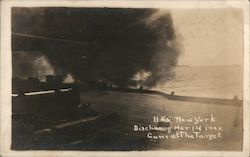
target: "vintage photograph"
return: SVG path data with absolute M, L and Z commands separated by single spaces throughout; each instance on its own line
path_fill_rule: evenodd
M 142 152 L 187 151 L 231 152 L 238 153 L 245 152 L 249 129 L 245 128 L 246 122 L 246 105 L 249 97 L 246 93 L 246 64 L 246 53 L 245 42 L 246 25 L 244 9 L 230 6 L 220 7 L 198 7 L 186 8 L 155 5 L 136 6 L 110 5 L 86 5 L 62 5 L 58 6 L 34 5 L 14 5 L 10 7 L 9 29 L 2 27 L 1 31 L 9 32 L 9 37 L 3 35 L 9 42 L 9 59 L 10 69 L 4 72 L 11 77 L 1 77 L 1 85 L 9 79 L 10 87 L 10 104 L 1 101 L 1 114 L 5 112 L 2 117 L 10 116 L 10 132 L 6 131 L 5 123 L 1 118 L 1 136 L 5 136 L 1 142 L 5 144 L 9 136 L 9 149 L 12 153 L 40 151 L 50 151 L 93 152 Z M 10 113 L 6 108 L 7 104 L 10 108 Z M 6 65 L 1 64 L 1 69 Z M 10 152 L 5 151 L 6 155 Z

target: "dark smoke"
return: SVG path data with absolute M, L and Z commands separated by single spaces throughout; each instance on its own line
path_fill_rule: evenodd
M 46 57 L 41 53 L 37 52 L 17 52 L 19 53 L 14 52 L 12 53 L 13 61 L 13 77 L 17 77 L 25 79 L 26 78 L 32 77 L 40 79 L 44 79 L 42 77 L 46 76 L 47 75 L 53 75 L 55 74 L 55 70 L 52 66 L 48 61 Z
M 142 85 L 150 88 L 160 83 L 163 83 L 171 79 L 174 75 L 172 69 L 176 64 L 179 53 L 179 48 L 177 41 L 172 19 L 170 13 L 159 14 L 157 10 L 149 9 L 122 9 L 100 8 L 12 8 L 12 32 L 15 33 L 29 34 L 51 38 L 77 41 L 82 43 L 72 43 L 68 42 L 35 38 L 15 35 L 12 35 L 12 47 L 14 51 L 39 51 L 46 55 L 50 62 L 55 67 L 60 68 L 71 73 L 74 77 L 84 82 L 98 81 L 102 80 L 122 87 Z M 148 77 L 133 79 L 140 74 L 144 74 L 147 73 Z

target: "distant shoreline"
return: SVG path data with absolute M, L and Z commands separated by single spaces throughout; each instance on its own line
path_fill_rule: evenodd
M 230 64 L 228 65 L 176 65 L 176 67 L 233 67 L 231 66 L 239 67 L 243 67 L 243 65 L 239 64 Z
M 159 95 L 164 97 L 170 100 L 183 101 L 195 102 L 200 103 L 215 104 L 222 105 L 226 105 L 241 106 L 243 103 L 244 102 L 236 97 L 232 99 L 216 98 L 202 97 L 186 96 L 174 95 L 174 93 L 170 94 L 167 94 L 163 92 L 155 90 L 141 89 L 128 88 L 112 87 L 105 87 L 107 88 L 103 88 L 103 90 L 110 91 L 122 92 L 133 93 L 150 94 Z

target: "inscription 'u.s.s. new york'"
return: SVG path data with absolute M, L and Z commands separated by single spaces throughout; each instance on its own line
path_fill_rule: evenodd
M 173 120 L 177 123 L 191 123 L 195 124 L 204 123 L 215 123 L 216 120 L 213 114 L 210 114 L 210 116 L 203 118 L 205 117 L 198 116 L 183 118 L 185 117 L 177 116 L 173 117 Z M 160 122 L 172 122 L 172 119 L 170 117 L 162 116 L 153 116 L 153 122 L 157 123 Z

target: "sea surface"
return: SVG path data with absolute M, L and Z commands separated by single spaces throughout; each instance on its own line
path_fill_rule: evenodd
M 159 85 L 153 89 L 158 90 L 166 93 L 170 93 L 174 91 L 176 95 L 193 96 L 203 97 L 222 98 L 228 98 L 230 99 L 237 95 L 241 100 L 243 96 L 243 67 L 240 65 L 230 65 L 228 66 L 177 66 L 175 69 L 175 78 L 172 80 L 162 85 Z

